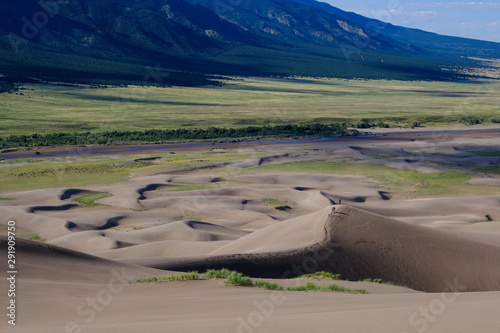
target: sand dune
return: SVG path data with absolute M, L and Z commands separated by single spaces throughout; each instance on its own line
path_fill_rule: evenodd
M 349 138 L 290 146 L 271 146 L 233 149 L 259 156 L 244 159 L 222 169 L 205 169 L 186 172 L 169 172 L 131 178 L 127 183 L 5 193 L 1 197 L 16 199 L 0 201 L 0 233 L 5 234 L 7 220 L 16 220 L 19 261 L 19 325 L 12 330 L 0 321 L 1 332 L 63 332 L 66 324 L 74 320 L 84 332 L 227 332 L 250 331 L 241 328 L 239 319 L 260 313 L 256 305 L 270 299 L 272 291 L 250 287 L 242 288 L 225 286 L 221 280 L 129 285 L 133 278 L 212 268 L 231 268 L 252 276 L 279 279 L 270 281 L 287 287 L 309 282 L 320 284 L 332 283 L 329 279 L 288 279 L 295 276 L 320 270 L 338 273 L 353 281 L 334 281 L 345 287 L 366 289 L 372 295 L 349 295 L 332 292 L 282 292 L 286 300 L 257 327 L 250 327 L 256 332 L 417 332 L 423 329 L 420 311 L 445 304 L 440 315 L 425 323 L 427 332 L 497 332 L 499 324 L 496 314 L 500 304 L 500 193 L 493 192 L 500 178 L 493 173 L 474 175 L 469 183 L 484 185 L 488 193 L 477 195 L 463 192 L 445 197 L 405 195 L 379 186 L 364 177 L 339 174 L 315 174 L 296 172 L 263 172 L 256 174 L 247 169 L 254 166 L 316 159 L 357 163 L 378 163 L 396 168 L 426 172 L 447 169 L 447 163 L 461 164 L 461 169 L 468 172 L 478 166 L 497 166 L 499 159 L 494 156 L 479 156 L 470 151 L 498 152 L 498 135 L 476 133 L 472 135 L 425 136 L 409 130 L 405 135 L 363 139 Z M 126 284 L 91 321 L 76 310 L 83 302 L 104 295 L 116 273 L 124 269 L 127 277 Z M 76 196 L 107 191 L 113 195 L 98 202 L 107 206 L 89 208 L 74 201 Z M 410 288 L 357 281 L 368 277 L 392 281 Z M 289 207 L 281 210 L 266 202 L 265 198 L 286 201 Z M 0 263 L 5 264 L 5 236 L 0 236 Z M 328 216 L 333 204 L 337 210 L 334 217 Z M 25 241 L 21 238 L 42 239 L 38 242 Z M 2 280 L 0 289 L 5 290 L 7 282 Z
M 111 251 L 97 251 L 92 253 L 97 256 L 109 259 L 141 258 L 143 261 L 145 258 L 160 257 L 171 257 L 194 256 L 199 256 L 204 255 L 224 246 L 231 243 L 231 241 L 214 241 L 206 242 L 177 240 L 169 240 L 154 242 L 118 249 L 114 249 Z
M 157 274 L 158 272 L 145 267 L 139 266 L 126 265 L 94 256 L 81 252 L 67 249 L 62 247 L 21 239 L 17 239 L 16 244 L 16 257 L 18 264 L 18 275 L 24 279 L 29 279 L 41 281 L 50 281 L 54 282 L 58 281 L 75 283 L 80 282 L 89 283 L 102 281 L 103 277 L 112 276 L 112 270 L 126 268 L 131 280 L 136 276 L 143 276 L 146 274 Z M 0 235 L 0 250 L 2 265 L 7 257 L 7 240 L 4 235 Z
M 252 241 L 256 236 L 252 234 L 214 252 L 229 252 L 234 249 L 232 254 L 210 256 L 202 259 L 172 259 L 162 263 L 158 260 L 154 263 L 149 260 L 148 265 L 157 268 L 183 271 L 196 269 L 201 270 L 213 267 L 225 267 L 237 269 L 253 276 L 279 278 L 296 275 L 297 267 L 303 271 L 310 265 L 311 270 L 320 269 L 342 274 L 345 278 L 356 280 L 367 278 L 380 278 L 427 292 L 439 292 L 449 288 L 449 284 L 457 280 L 464 291 L 485 291 L 500 290 L 500 248 L 455 237 L 443 232 L 416 226 L 350 207 L 338 207 L 334 217 L 330 217 L 324 210 L 315 225 L 304 222 L 291 224 L 292 232 L 288 233 L 287 223 L 281 223 L 281 228 L 268 228 L 265 233 L 268 240 L 268 250 L 262 243 L 252 247 Z M 324 240 L 293 248 L 298 233 L 308 228 L 326 229 L 326 236 Z M 280 245 L 276 247 L 275 242 L 280 242 L 287 245 L 286 251 L 279 251 Z

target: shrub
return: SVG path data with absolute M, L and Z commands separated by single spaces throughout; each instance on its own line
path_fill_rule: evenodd
M 283 287 L 282 287 L 275 283 L 270 283 L 266 281 L 264 281 L 258 280 L 260 281 L 255 281 L 254 283 L 257 287 L 272 290 L 283 290 Z
M 204 278 L 211 279 L 220 279 L 227 278 L 232 272 L 225 268 L 224 268 L 220 270 L 216 270 L 212 269 L 206 271 L 203 275 Z
M 389 281 L 385 281 L 379 278 L 366 278 L 362 281 L 365 282 L 375 283 L 382 284 L 395 285 L 394 283 Z
M 243 286 L 249 286 L 253 284 L 251 279 L 247 276 L 243 276 L 243 274 L 238 272 L 232 271 L 228 276 L 226 281 L 225 282 L 226 285 Z
M 34 234 L 28 237 L 29 240 L 38 241 L 42 242 L 43 240 L 38 234 Z

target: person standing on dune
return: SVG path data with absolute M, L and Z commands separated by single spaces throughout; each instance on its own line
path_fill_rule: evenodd
M 332 207 L 332 209 L 329 215 L 329 216 L 333 216 L 335 213 L 335 207 Z

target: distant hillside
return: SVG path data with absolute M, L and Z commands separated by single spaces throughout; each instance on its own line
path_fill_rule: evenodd
M 463 54 L 476 57 L 495 56 L 500 44 L 447 37 L 381 23 L 380 33 L 374 33 L 367 26 L 368 19 L 353 13 L 347 13 L 323 3 L 310 0 L 134 0 L 84 0 L 38 2 L 34 0 L 3 0 L 0 4 L 0 72 L 6 81 L 39 79 L 57 81 L 108 84 L 164 84 L 195 85 L 211 83 L 207 74 L 236 75 L 295 75 L 349 78 L 367 78 L 451 80 L 461 78 L 455 72 L 441 70 L 472 63 L 464 61 Z
M 440 56 L 446 56 L 451 58 L 472 57 L 500 58 L 500 43 L 448 36 L 441 35 L 417 29 L 407 28 L 386 23 L 376 19 L 368 18 L 352 12 L 347 12 L 323 2 L 312 0 L 291 0 L 298 3 L 309 5 L 358 24 L 366 28 L 370 27 L 377 32 L 405 44 L 409 44 Z

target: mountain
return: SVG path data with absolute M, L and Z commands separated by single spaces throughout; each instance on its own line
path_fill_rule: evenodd
M 320 9 L 331 14 L 336 15 L 362 26 L 366 29 L 370 29 L 378 34 L 382 34 L 395 40 L 404 43 L 428 50 L 440 56 L 457 57 L 496 58 L 500 58 L 500 44 L 498 43 L 471 39 L 439 35 L 439 34 L 428 32 L 418 29 L 414 29 L 397 26 L 376 19 L 368 18 L 352 12 L 347 12 L 323 2 L 312 0 L 292 0 L 292 1 Z
M 0 74 L 7 80 L 27 80 L 36 79 L 75 82 L 123 84 L 131 83 L 192 85 L 209 83 L 206 74 L 235 75 L 295 75 L 352 78 L 425 79 L 446 80 L 459 78 L 455 72 L 441 70 L 471 63 L 464 60 L 464 54 L 476 56 L 500 54 L 500 44 L 440 36 L 412 29 L 401 28 L 342 11 L 329 5 L 311 0 L 89 0 L 54 0 L 50 1 L 22 0 L 3 0 L 0 4 Z M 368 22 L 375 22 L 381 27 L 376 32 Z
M 361 44 L 368 50 L 382 50 L 402 53 L 415 52 L 415 48 L 410 45 L 404 44 L 383 35 L 372 37 L 368 36 L 361 25 L 354 23 L 339 16 L 309 5 L 305 5 L 294 1 L 255 1 L 229 0 L 225 5 L 222 1 L 204 0 L 185 0 L 197 7 L 202 6 L 227 21 L 232 23 L 240 28 L 271 41 L 276 45 L 287 46 L 293 46 L 298 44 L 313 44 L 332 47 L 354 47 Z

